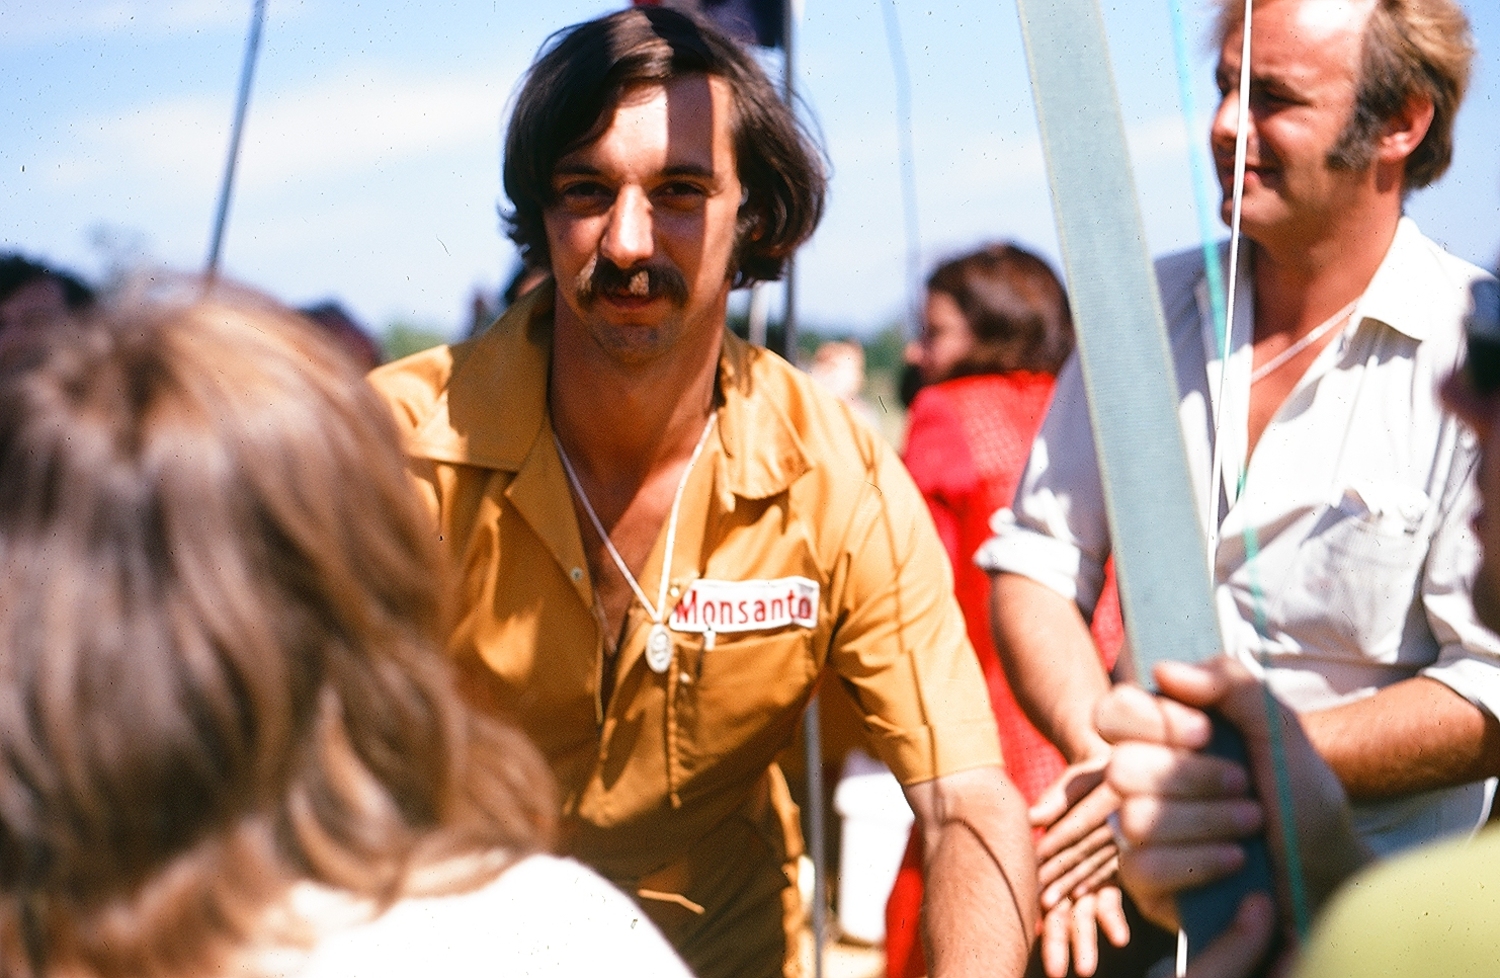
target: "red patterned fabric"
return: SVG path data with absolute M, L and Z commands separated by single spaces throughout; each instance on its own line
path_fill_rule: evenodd
M 974 565 L 972 557 L 989 535 L 989 519 L 997 509 L 1010 505 L 1051 397 L 1054 377 L 1046 374 L 1015 372 L 954 379 L 922 389 L 909 410 L 905 463 L 927 502 L 954 569 L 956 594 L 987 682 L 1007 772 L 1030 804 L 1059 777 L 1066 765 L 1060 753 L 1029 723 L 1007 685 L 989 629 L 989 575 Z M 887 973 L 890 978 L 916 978 L 927 973 L 917 930 L 922 895 L 920 841 L 915 832 L 887 907 Z M 1111 562 L 1091 629 L 1108 668 L 1112 668 L 1123 634 Z

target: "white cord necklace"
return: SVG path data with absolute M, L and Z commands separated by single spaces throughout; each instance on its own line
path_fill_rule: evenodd
M 1344 324 L 1360 300 L 1358 297 L 1273 358 L 1252 371 L 1249 384 L 1254 385 L 1272 373 L 1316 342 L 1337 326 Z
M 717 416 L 717 411 L 711 414 L 680 478 L 673 500 L 668 521 L 666 541 L 657 602 L 651 602 L 630 570 L 610 538 L 590 502 L 578 476 L 554 429 L 552 433 L 553 440 L 571 486 L 617 568 L 653 622 L 646 641 L 645 656 L 648 666 L 658 674 L 665 673 L 672 660 L 673 647 L 666 624 L 667 598 L 680 507 L 689 476 L 705 446 Z

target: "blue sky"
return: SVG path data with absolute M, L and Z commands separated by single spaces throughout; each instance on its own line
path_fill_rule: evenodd
M 499 229 L 499 147 L 505 110 L 519 76 L 550 31 L 620 6 L 596 0 L 407 0 L 268 0 L 268 18 L 224 252 L 227 273 L 295 304 L 337 296 L 376 331 L 398 318 L 452 332 L 464 322 L 470 292 L 499 284 L 514 255 Z M 5 0 L 0 10 L 0 250 L 17 248 L 98 278 L 112 262 L 146 262 L 194 270 L 204 263 L 252 3 L 248 0 Z M 1014 7 L 1003 0 L 896 1 L 910 79 L 923 266 L 984 239 L 1012 238 L 1055 256 L 1055 236 Z M 892 66 L 880 0 L 805 0 L 798 55 L 800 88 L 833 165 L 832 194 L 826 221 L 800 258 L 799 303 L 807 323 L 869 333 L 903 315 L 907 279 Z M 1187 246 L 1198 240 L 1166 0 L 1105 1 L 1105 13 L 1150 246 L 1155 252 Z M 1492 266 L 1500 243 L 1500 3 L 1469 0 L 1480 52 L 1474 84 L 1459 123 L 1456 167 L 1439 186 L 1413 196 L 1409 209 L 1429 233 L 1466 258 Z M 1206 8 L 1185 0 L 1201 116 L 1212 104 L 1211 55 L 1204 43 Z

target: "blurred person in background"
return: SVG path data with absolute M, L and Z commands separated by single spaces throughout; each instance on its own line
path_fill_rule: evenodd
M 470 711 L 457 694 L 439 644 L 444 624 L 441 563 L 387 411 L 353 365 L 294 313 L 249 296 L 202 298 L 202 283 L 186 282 L 190 303 L 130 301 L 0 337 L 0 778 L 0 973 L 21 978 L 51 975 L 163 978 L 239 973 L 289 976 L 532 975 L 688 975 L 660 935 L 607 883 L 578 864 L 541 855 L 556 831 L 556 794 L 543 758 L 516 728 Z
M 367 372 L 384 362 L 384 355 L 379 345 L 362 325 L 336 300 L 330 299 L 298 310 L 324 332 L 349 356 L 354 360 L 356 366 Z
M 85 309 L 94 302 L 95 292 L 75 275 L 29 259 L 18 253 L 0 254 L 0 333 L 22 326 L 42 322 L 71 310 L 78 311 Z
M 1010 503 L 1050 400 L 1056 374 L 1073 349 L 1073 329 L 1065 289 L 1045 260 L 1011 243 L 992 244 L 941 264 L 928 279 L 921 336 L 907 347 L 906 359 L 924 383 L 910 405 L 904 461 L 928 504 L 953 568 L 957 596 L 986 680 L 1007 770 L 1030 805 L 1067 767 L 1062 755 L 1031 724 L 1013 698 L 996 651 L 989 623 L 990 581 L 972 558 L 990 534 L 990 516 Z M 888 975 L 901 978 L 926 974 L 915 922 L 921 901 L 920 838 L 914 835 L 887 909 Z M 1093 634 L 1106 670 L 1112 668 L 1123 636 L 1113 576 L 1093 620 Z
M 866 384 L 865 356 L 863 348 L 858 342 L 851 340 L 829 340 L 820 344 L 807 368 L 809 374 L 820 386 L 849 407 L 851 411 L 879 431 L 879 419 L 863 392 Z

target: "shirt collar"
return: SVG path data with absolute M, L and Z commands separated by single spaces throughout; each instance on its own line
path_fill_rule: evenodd
M 778 395 L 791 393 L 784 378 L 774 368 L 774 355 L 755 347 L 726 330 L 720 357 L 719 383 L 724 402 L 720 410 L 720 439 L 723 452 L 722 484 L 728 494 L 747 499 L 764 499 L 782 492 L 809 468 L 805 449 L 787 412 L 795 409 L 800 399 Z
M 440 394 L 429 417 L 414 431 L 407 448 L 413 455 L 438 461 L 512 471 L 519 470 L 545 425 L 554 290 L 544 285 L 518 301 L 484 335 L 451 348 L 454 363 L 448 384 Z
M 1411 218 L 1401 217 L 1392 243 L 1359 303 L 1355 315 L 1359 320 L 1372 319 L 1381 322 L 1417 342 L 1423 342 L 1431 333 L 1435 317 L 1430 295 L 1424 290 L 1411 287 L 1412 283 L 1439 280 L 1447 276 L 1434 249 L 1425 246 L 1425 239 Z
M 1411 218 L 1401 217 L 1391 244 L 1354 311 L 1354 321 L 1375 320 L 1418 342 L 1428 339 L 1435 317 L 1430 295 L 1411 287 L 1412 281 L 1431 281 L 1448 276 L 1438 255 Z M 1236 334 L 1231 340 L 1231 350 L 1250 341 L 1250 323 L 1253 319 L 1253 275 L 1248 262 L 1241 261 L 1235 314 Z M 1211 315 L 1207 276 L 1197 282 L 1194 293 L 1199 310 L 1207 361 L 1212 363 L 1218 360 L 1214 321 Z M 1226 244 L 1218 250 L 1221 262 L 1228 250 Z
M 417 428 L 407 446 L 412 454 L 432 460 L 515 472 L 521 469 L 547 428 L 546 396 L 550 366 L 554 292 L 545 285 L 521 300 L 481 337 L 453 347 L 454 366 L 446 390 L 440 394 L 429 417 Z M 719 383 L 723 399 L 718 426 L 722 453 L 719 483 L 729 495 L 758 500 L 780 493 L 809 468 L 805 450 L 788 415 L 790 398 L 778 396 L 788 386 L 770 364 L 771 353 L 753 347 L 726 330 L 720 354 Z

